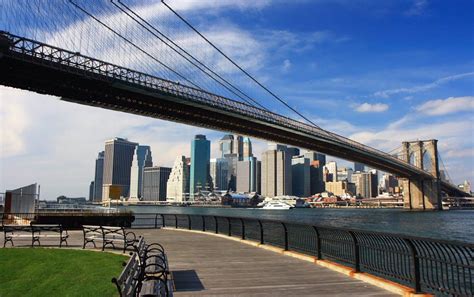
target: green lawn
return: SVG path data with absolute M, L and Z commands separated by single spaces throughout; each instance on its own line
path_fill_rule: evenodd
M 122 263 L 129 258 L 124 255 L 119 255 L 103 252 L 61 249 L 25 248 L 2 248 L 0 252 L 0 297 L 15 296 L 39 296 L 43 297 L 64 296 L 79 296 L 96 297 L 118 296 L 117 289 L 111 281 L 112 277 L 118 277 L 123 268 Z

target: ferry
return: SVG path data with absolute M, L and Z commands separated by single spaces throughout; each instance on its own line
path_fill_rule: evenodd
M 268 201 L 263 205 L 262 209 L 271 210 L 285 210 L 292 209 L 293 207 L 292 205 L 282 201 Z

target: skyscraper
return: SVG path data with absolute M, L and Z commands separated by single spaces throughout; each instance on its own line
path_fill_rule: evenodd
M 214 188 L 214 189 L 221 190 L 227 190 L 229 181 L 229 169 L 228 160 L 225 158 L 217 158 L 215 159 L 211 159 L 210 162 L 210 173 L 212 180 Z
M 262 195 L 268 197 L 273 197 L 283 195 L 292 195 L 292 182 L 291 159 L 288 155 L 285 146 L 278 145 L 275 147 L 280 149 L 278 150 L 270 149 L 264 152 L 262 156 L 261 175 L 261 187 Z M 272 144 L 270 148 L 274 147 Z
M 247 160 L 248 158 L 253 157 L 252 149 L 252 145 L 251 141 L 249 137 L 244 137 L 243 140 L 243 160 Z
M 122 138 L 117 138 L 106 141 L 105 145 L 103 179 L 103 183 L 102 200 L 108 200 L 111 186 L 118 186 L 121 190 L 121 196 L 125 197 L 129 197 L 131 167 L 135 148 L 138 144 Z
M 365 170 L 365 165 L 361 163 L 355 162 L 354 163 L 354 172 L 360 171 L 358 172 L 364 172 Z
M 243 160 L 243 145 L 244 147 L 243 141 L 243 137 L 239 135 L 235 135 L 234 137 L 233 146 L 233 153 L 237 155 L 239 161 Z
M 196 135 L 191 145 L 191 157 L 190 180 L 190 196 L 193 201 L 194 195 L 200 190 L 204 190 L 211 185 L 212 181 L 210 179 L 210 141 L 206 139 L 206 135 Z
M 221 152 L 221 156 L 219 157 L 224 158 L 226 155 L 234 153 L 233 152 L 233 146 L 234 136 L 230 134 L 223 136 L 219 141 L 219 151 Z
M 243 192 L 247 193 L 252 192 L 259 192 L 260 185 L 260 179 L 259 177 L 261 164 L 256 157 L 250 157 L 242 161 L 238 161 L 236 171 L 237 172 L 236 177 L 236 192 Z
M 189 193 L 189 175 L 190 167 L 188 163 L 188 159 L 184 156 L 180 156 L 175 159 L 174 165 L 171 170 L 167 183 L 167 201 L 176 202 L 181 202 L 187 200 L 187 193 Z
M 93 202 L 100 202 L 102 199 L 103 176 L 104 172 L 104 156 L 105 152 L 101 151 L 100 153 L 99 151 L 95 164 L 94 188 L 92 199 Z
M 376 197 L 378 194 L 377 188 L 378 188 L 377 174 L 370 172 L 357 172 L 352 175 L 352 181 L 356 187 L 356 194 L 361 197 L 366 198 Z
M 324 167 L 327 171 L 331 180 L 324 180 L 327 181 L 334 181 L 332 182 L 338 181 L 337 178 L 337 163 L 334 161 L 330 161 L 332 162 L 327 163 Z
M 292 167 L 292 187 L 293 195 L 301 197 L 306 197 L 310 196 L 310 192 L 311 188 L 310 183 L 311 179 L 310 178 L 310 160 L 303 155 L 301 156 L 294 156 L 291 161 Z
M 311 151 L 307 151 L 304 153 L 304 157 L 310 159 L 310 195 L 313 195 L 317 193 L 321 193 L 325 191 L 325 185 L 323 177 L 323 168 L 326 163 L 326 155 Z
M 138 199 L 142 197 L 143 187 L 143 176 L 144 168 L 153 166 L 151 150 L 149 146 L 139 145 L 135 149 L 131 168 L 130 179 L 131 180 L 130 185 L 130 198 L 138 198 Z
M 300 155 L 300 151 L 299 148 L 293 147 L 287 147 L 286 150 L 289 157 L 291 158 L 295 156 L 299 156 Z
M 89 201 L 92 202 L 93 202 L 94 196 L 94 181 L 92 181 L 90 182 L 89 191 Z
M 143 192 L 142 201 L 167 201 L 167 183 L 171 172 L 171 168 L 159 166 L 153 167 L 145 167 L 143 171 Z

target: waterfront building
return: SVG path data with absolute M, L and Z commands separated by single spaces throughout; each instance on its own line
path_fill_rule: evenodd
M 34 213 L 36 208 L 36 202 L 39 198 L 39 186 L 35 183 L 30 185 L 18 188 L 14 190 L 7 190 L 5 194 L 4 209 L 4 214 L 15 213 Z
M 328 162 L 324 167 L 325 168 L 324 170 L 326 177 L 325 181 L 337 181 L 337 163 L 334 161 L 330 161 L 332 162 Z
M 130 176 L 130 193 L 129 197 L 133 199 L 139 199 L 142 197 L 143 189 L 143 176 L 144 168 L 153 166 L 151 150 L 149 146 L 142 145 L 138 145 L 135 149 L 133 159 Z
M 252 145 L 251 141 L 249 137 L 244 137 L 243 140 L 243 160 L 247 160 L 248 158 L 253 157 L 252 146 Z
M 229 181 L 229 166 L 228 159 L 224 158 L 216 158 L 210 160 L 210 173 L 212 181 L 214 188 L 214 190 L 221 190 L 226 191 L 228 187 Z
M 291 162 L 292 166 L 292 191 L 293 195 L 300 197 L 309 197 L 311 194 L 311 188 L 310 181 L 311 183 L 310 168 L 310 160 L 303 155 L 299 156 L 293 156 Z
M 104 168 L 104 156 L 105 152 L 101 151 L 100 153 L 99 151 L 97 158 L 95 162 L 95 166 L 94 185 L 94 189 L 93 196 L 91 201 L 94 202 L 100 202 L 102 199 L 103 178 Z
M 167 182 L 166 201 L 177 202 L 187 201 L 187 193 L 189 193 L 189 173 L 190 169 L 189 160 L 184 156 L 180 156 L 175 159 L 174 164 L 172 168 Z
M 143 171 L 143 190 L 142 201 L 167 201 L 167 183 L 171 172 L 171 168 L 159 166 L 153 167 L 145 167 Z
M 120 189 L 119 196 L 128 197 L 130 188 L 130 177 L 131 169 L 135 148 L 138 144 L 122 138 L 114 138 L 114 139 L 106 141 L 105 146 L 104 160 L 103 177 L 103 187 L 102 200 L 108 200 L 112 189 Z
M 264 152 L 262 157 L 261 174 L 261 187 L 262 195 L 266 197 L 271 197 L 287 195 L 292 195 L 292 182 L 291 159 L 288 155 L 285 146 L 276 145 L 278 146 L 271 145 L 270 148 L 273 147 L 279 148 L 279 150 L 270 149 Z
M 377 188 L 378 183 L 377 179 L 377 175 L 372 172 L 357 172 L 352 174 L 352 181 L 356 187 L 356 195 L 365 198 L 369 198 L 376 197 L 378 194 Z
M 323 168 L 326 163 L 326 155 L 322 154 L 312 151 L 307 151 L 304 153 L 304 157 L 310 159 L 310 195 L 313 195 L 317 193 L 321 193 L 325 191 L 325 186 L 323 176 Z
M 357 171 L 360 172 L 364 172 L 365 170 L 365 165 L 361 163 L 357 162 L 354 162 L 354 171 L 357 172 Z
M 241 193 L 260 192 L 260 180 L 261 162 L 255 157 L 249 157 L 245 160 L 237 162 L 236 171 L 236 191 Z
M 356 189 L 356 185 L 353 183 L 349 182 L 346 180 L 342 181 L 328 182 L 325 183 L 325 187 L 327 192 L 330 192 L 337 196 L 344 196 L 348 195 L 352 196 L 355 195 Z
M 210 164 L 210 141 L 206 139 L 206 135 L 196 135 L 194 139 L 191 144 L 191 157 L 190 180 L 190 197 L 192 201 L 195 194 L 202 190 L 206 190 L 210 187 L 212 187 L 212 182 L 210 179 L 210 174 L 209 170 Z

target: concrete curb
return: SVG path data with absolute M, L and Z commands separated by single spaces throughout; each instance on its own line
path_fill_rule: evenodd
M 228 240 L 238 241 L 245 244 L 257 247 L 284 255 L 296 258 L 305 261 L 311 262 L 329 269 L 343 274 L 352 278 L 360 280 L 369 284 L 373 285 L 404 297 L 430 297 L 435 295 L 422 293 L 416 294 L 413 289 L 403 285 L 363 272 L 357 272 L 353 269 L 327 260 L 319 260 L 315 257 L 291 251 L 285 251 L 284 249 L 259 243 L 255 241 L 243 239 L 226 235 L 194 230 L 182 229 L 170 227 L 165 227 L 161 229 L 210 235 L 227 239 Z

